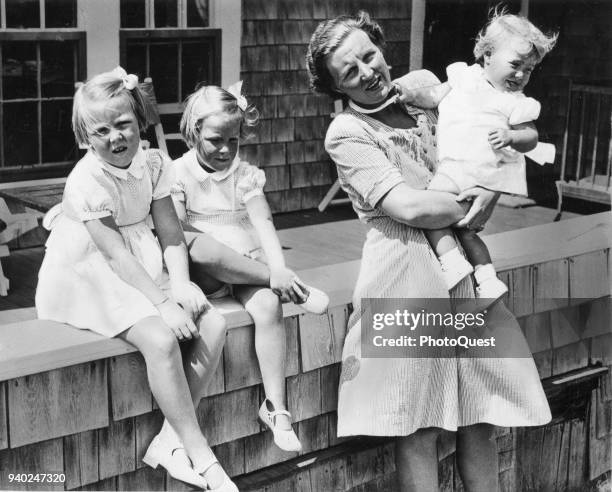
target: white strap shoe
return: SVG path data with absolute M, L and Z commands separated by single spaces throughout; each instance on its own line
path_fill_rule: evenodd
M 310 313 L 317 314 L 321 314 L 325 313 L 328 307 L 329 303 L 329 298 L 326 293 L 316 288 L 310 286 L 306 286 L 308 296 L 305 302 L 297 305 L 305 311 Z
M 293 429 L 281 429 L 276 427 L 276 416 L 281 415 L 286 415 L 291 421 L 291 414 L 286 410 L 275 410 L 271 401 L 266 398 L 262 404 L 258 413 L 260 422 L 271 430 L 273 434 L 275 444 L 282 450 L 290 452 L 298 452 L 302 450 L 302 446 L 298 438 Z
M 179 442 L 172 444 L 161 438 L 159 433 L 150 444 L 144 457 L 142 462 L 155 469 L 160 465 L 175 479 L 180 481 L 207 490 L 207 484 L 203 477 L 194 470 L 190 461 Z

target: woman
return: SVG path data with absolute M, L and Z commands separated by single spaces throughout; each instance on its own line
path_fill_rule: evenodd
M 361 355 L 361 324 L 362 298 L 449 298 L 440 267 L 422 231 L 456 224 L 480 230 L 489 217 L 497 198 L 494 193 L 478 188 L 470 189 L 458 198 L 473 200 L 466 216 L 468 205 L 445 193 L 426 190 L 434 167 L 433 115 L 398 102 L 382 50 L 384 40 L 381 28 L 362 11 L 356 17 L 343 16 L 320 23 L 310 41 L 307 57 L 312 86 L 316 91 L 348 99 L 348 107 L 333 120 L 327 132 L 325 146 L 337 166 L 340 183 L 349 196 L 359 217 L 369 228 L 353 299 L 354 308 L 344 346 L 338 408 L 338 435 L 396 436 L 396 465 L 401 491 L 438 491 L 436 439 L 440 429 L 457 432 L 457 463 L 466 491 L 498 491 L 497 453 L 494 438 L 494 426 L 524 426 L 544 424 L 550 420 L 550 412 L 532 358 L 366 358 Z M 516 320 L 502 303 L 496 303 L 486 313 L 486 329 L 491 333 L 510 333 L 515 344 L 526 345 Z M 472 283 L 466 279 L 453 290 L 453 297 L 474 297 Z

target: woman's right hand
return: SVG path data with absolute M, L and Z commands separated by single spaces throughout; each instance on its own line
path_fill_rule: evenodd
M 189 340 L 199 337 L 199 332 L 190 316 L 177 304 L 170 299 L 167 299 L 157 306 L 157 308 L 163 320 L 179 341 Z

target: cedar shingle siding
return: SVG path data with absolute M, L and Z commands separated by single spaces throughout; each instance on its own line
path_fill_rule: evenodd
M 266 194 L 274 212 L 315 208 L 336 177 L 335 170 L 324 150 L 323 141 L 334 103 L 329 97 L 314 94 L 309 90 L 305 59 L 306 46 L 319 21 L 342 14 L 353 14 L 359 9 L 367 10 L 382 26 L 387 38 L 386 60 L 393 68 L 393 75 L 397 76 L 408 71 L 411 2 L 407 0 L 390 0 L 383 2 L 347 0 L 334 2 L 315 0 L 242 0 L 241 77 L 244 81 L 244 91 L 260 111 L 261 121 L 257 135 L 241 147 L 242 157 L 265 169 L 267 179 Z

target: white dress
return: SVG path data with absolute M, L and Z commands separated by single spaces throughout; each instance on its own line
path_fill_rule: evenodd
M 158 311 L 142 293 L 122 280 L 111 268 L 108 262 L 94 243 L 84 224 L 85 221 L 112 216 L 116 223 L 128 249 L 135 256 L 158 286 L 163 289 L 168 288 L 168 273 L 164 270 L 161 248 L 148 223 L 151 201 L 169 196 L 173 179 L 170 159 L 156 148 L 147 151 L 139 150 L 127 170 L 113 167 L 101 161 L 90 150 L 76 165 L 67 179 L 62 202 L 62 213 L 54 222 L 50 236 L 46 243 L 46 253 L 40 270 L 36 296 L 36 305 L 39 318 L 68 323 L 78 328 L 89 329 L 109 337 L 116 336 L 147 316 L 159 316 Z
M 174 161 L 175 182 L 172 188 L 173 199 L 184 204 L 186 211 L 186 221 L 195 228 L 210 235 L 227 246 L 244 255 L 259 259 L 263 256 L 259 240 L 250 220 L 246 207 L 246 202 L 255 196 L 263 196 L 263 188 L 266 182 L 264 171 L 236 157 L 230 168 L 221 172 L 208 173 L 199 165 L 194 148 L 193 149 Z
M 498 150 L 494 150 L 488 141 L 488 133 L 495 128 L 509 129 L 513 125 L 536 120 L 540 112 L 540 102 L 519 92 L 503 92 L 496 89 L 485 79 L 482 66 L 476 65 L 467 66 L 463 61 L 447 66 L 448 81 L 452 89 L 442 100 L 439 106 L 438 133 L 438 157 L 440 163 L 436 173 L 445 175 L 455 182 L 461 191 L 476 186 L 511 194 L 527 195 L 527 188 L 525 172 L 525 160 L 523 154 L 509 147 Z

